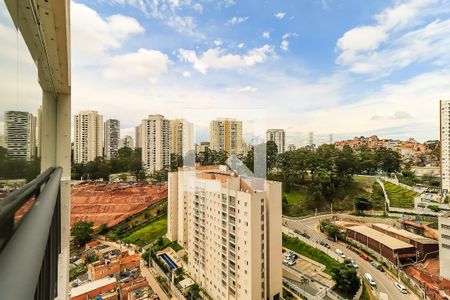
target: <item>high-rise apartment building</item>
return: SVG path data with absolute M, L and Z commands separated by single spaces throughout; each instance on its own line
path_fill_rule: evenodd
M 81 111 L 80 113 L 74 115 L 73 131 L 74 153 L 74 163 L 85 163 L 89 161 L 93 161 L 96 157 L 103 155 L 103 142 L 104 138 L 103 133 L 103 116 L 96 111 Z
M 441 183 L 441 187 L 444 192 L 450 191 L 450 100 L 440 100 L 440 134 L 441 156 L 440 163 Z
M 5 138 L 4 134 L 0 134 L 0 147 L 6 148 Z
M 257 178 L 243 178 L 228 170 L 226 166 L 181 167 L 177 172 L 169 172 L 168 199 L 168 238 L 185 247 L 189 256 L 188 271 L 192 278 L 214 299 L 280 299 L 282 290 L 282 240 L 281 183 Z
M 142 148 L 142 139 L 143 141 L 142 134 L 142 124 L 139 124 L 139 125 L 135 127 L 135 147 L 138 148 Z
M 210 122 L 210 146 L 212 150 L 219 151 L 225 151 L 229 155 L 236 155 L 242 153 L 243 140 L 242 135 L 242 122 L 232 119 L 223 119 L 219 120 L 215 120 Z
M 440 236 L 439 243 L 439 254 L 440 272 L 440 276 L 445 279 L 450 280 L 450 213 L 447 213 L 439 217 L 439 232 Z
M 119 140 L 119 149 L 121 149 L 126 147 L 132 149 L 134 149 L 134 141 L 132 137 L 128 135 L 125 135 L 124 137 Z
M 4 136 L 6 149 L 8 150 L 8 155 L 12 158 L 17 158 L 29 160 L 36 155 L 36 119 L 30 112 L 14 111 L 6 111 L 4 115 Z
M 285 131 L 282 129 L 268 129 L 266 132 L 266 141 L 273 141 L 277 145 L 278 151 L 279 154 L 285 152 Z
M 146 171 L 151 173 L 155 171 L 159 171 L 169 167 L 170 165 L 170 121 L 166 119 L 161 115 L 149 115 L 147 119 L 142 120 L 141 134 L 142 140 L 142 157 L 143 167 Z
M 184 157 L 189 150 L 194 150 L 194 131 L 193 124 L 183 119 L 176 119 L 174 120 L 170 120 L 170 153 L 180 155 Z
M 119 120 L 115 119 L 109 119 L 105 121 L 104 130 L 104 155 L 106 159 L 110 159 L 115 156 L 117 155 L 119 147 L 120 131 L 120 124 Z

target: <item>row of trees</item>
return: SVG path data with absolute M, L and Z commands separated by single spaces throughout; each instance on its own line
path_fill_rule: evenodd
M 28 183 L 30 181 L 39 175 L 40 171 L 40 158 L 34 157 L 28 161 L 24 159 L 11 158 L 8 154 L 7 148 L 0 147 L 0 179 L 26 179 Z
M 93 161 L 88 162 L 85 164 L 72 163 L 72 179 L 89 179 L 93 180 L 102 179 L 106 181 L 109 180 L 109 175 L 117 173 L 128 172 L 137 178 L 137 180 L 145 178 L 145 174 L 142 167 L 141 150 L 140 148 L 133 150 L 126 147 L 118 150 L 118 155 L 108 160 L 102 157 L 98 157 Z

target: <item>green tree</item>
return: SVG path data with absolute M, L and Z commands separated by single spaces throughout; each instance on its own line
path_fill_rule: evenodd
M 363 211 L 372 209 L 372 204 L 369 199 L 366 198 L 362 196 L 359 196 L 355 198 L 355 206 L 356 210 L 361 212 Z
M 189 289 L 188 294 L 188 298 L 194 300 L 198 299 L 200 294 L 200 286 L 199 288 L 198 284 L 193 284 Z
M 71 230 L 71 234 L 73 237 L 74 242 L 79 245 L 83 245 L 90 241 L 92 238 L 92 234 L 94 233 L 93 226 L 93 222 L 80 221 L 76 223 L 75 223 L 72 228 Z
M 267 164 L 266 162 L 267 172 L 270 172 L 275 166 L 276 161 L 278 153 L 278 148 L 275 142 L 273 141 L 268 141 L 266 144 L 266 158 Z
M 355 269 L 343 265 L 339 267 L 334 267 L 332 270 L 332 279 L 336 282 L 336 286 L 340 291 L 344 292 L 346 296 L 350 296 L 354 295 L 360 286 L 360 281 L 358 277 Z

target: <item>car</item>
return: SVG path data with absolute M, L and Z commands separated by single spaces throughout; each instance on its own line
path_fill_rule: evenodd
M 360 253 L 359 256 L 363 259 L 367 261 L 369 261 L 369 257 L 365 254 L 364 253 Z
M 347 263 L 347 266 L 355 269 L 358 269 L 358 265 L 356 264 L 354 260 L 351 259 L 349 263 Z
M 295 265 L 296 261 L 295 263 L 295 260 L 289 260 L 287 263 L 288 266 L 291 266 Z
M 327 239 L 333 242 L 335 242 L 335 238 L 332 236 L 328 236 Z
M 299 234 L 297 235 L 301 235 L 301 232 L 299 230 L 295 229 L 294 228 L 294 233 Z
M 346 258 L 345 254 L 339 249 L 336 249 L 335 251 L 337 255 L 344 259 Z
M 364 276 L 365 278 L 372 287 L 376 287 L 377 286 L 376 283 L 370 273 L 365 273 Z
M 407 294 L 408 292 L 404 286 L 397 282 L 394 282 L 395 287 L 398 289 L 399 289 L 400 292 L 404 294 Z

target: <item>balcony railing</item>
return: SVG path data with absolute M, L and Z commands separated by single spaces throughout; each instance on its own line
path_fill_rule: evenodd
M 57 297 L 58 277 L 58 256 L 61 251 L 61 223 L 60 192 L 61 168 L 50 168 L 25 186 L 6 197 L 0 204 L 0 299 L 53 299 Z M 36 201 L 19 221 L 15 222 L 15 215 L 18 210 L 33 197 Z

